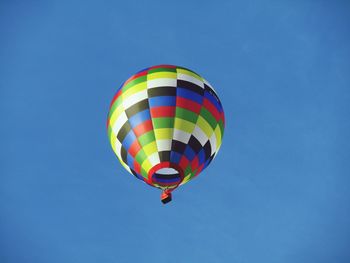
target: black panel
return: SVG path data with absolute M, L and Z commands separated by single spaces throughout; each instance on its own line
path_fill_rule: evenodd
M 211 157 L 210 155 L 209 161 L 207 165 L 209 165 L 215 156 L 215 155 L 214 153 Z
M 185 144 L 181 142 L 176 140 L 172 140 L 172 145 L 171 150 L 177 152 L 181 154 L 184 153 L 184 152 L 186 148 L 187 144 Z
M 132 173 L 135 177 L 138 177 L 136 172 L 132 169 L 130 167 L 130 169 Z
M 121 142 L 123 142 L 124 139 L 127 135 L 131 129 L 131 127 L 128 121 L 126 121 L 126 122 L 119 131 L 117 135 L 117 139 Z
M 192 134 L 188 143 L 188 144 L 198 155 L 199 151 L 203 148 L 202 147 L 199 141 L 198 141 Z
M 190 90 L 197 93 L 202 96 L 204 95 L 204 89 L 201 87 L 191 82 L 186 81 L 182 80 L 177 80 L 177 86 L 183 88 Z
M 211 154 L 211 146 L 210 141 L 207 141 L 203 148 L 205 153 L 205 160 L 208 160 L 210 158 Z
M 121 149 L 121 157 L 124 163 L 127 164 L 127 152 L 123 146 Z
M 171 174 L 160 174 L 156 173 L 152 176 L 155 177 L 156 182 L 158 178 L 159 179 L 180 179 L 180 176 L 178 172 L 177 173 Z
M 170 151 L 162 151 L 160 152 L 159 153 L 159 157 L 161 162 L 168 161 L 170 161 Z
M 209 86 L 204 83 L 204 89 L 209 93 L 216 99 L 220 106 L 222 106 L 220 101 L 218 97 L 214 91 Z
M 176 96 L 176 87 L 160 87 L 156 88 L 151 88 L 147 90 L 148 94 L 149 97 L 166 96 Z
M 161 198 L 161 202 L 164 204 L 166 204 L 172 201 L 172 197 L 170 192 L 169 194 Z
M 137 103 L 125 110 L 127 117 L 129 118 L 134 115 L 144 110 L 149 109 L 149 107 L 148 98 Z

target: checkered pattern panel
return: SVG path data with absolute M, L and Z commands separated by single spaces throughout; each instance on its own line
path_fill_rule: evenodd
M 211 161 L 217 153 L 221 145 L 225 123 L 224 112 L 220 101 L 215 91 L 206 80 L 192 71 L 185 68 L 169 65 L 159 65 L 142 70 L 127 80 L 118 90 L 111 103 L 107 124 L 109 138 L 113 149 L 123 166 L 136 177 L 154 186 L 162 189 L 176 187 L 169 182 L 155 183 L 150 179 L 152 168 L 162 163 L 176 166 L 182 169 L 184 177 L 182 184 L 187 182 L 200 173 Z

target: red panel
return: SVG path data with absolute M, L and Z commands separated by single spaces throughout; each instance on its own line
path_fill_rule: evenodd
M 130 147 L 128 151 L 134 158 L 141 149 L 141 147 L 138 141 L 136 140 L 135 140 Z
M 150 120 L 148 120 L 140 124 L 134 128 L 133 127 L 134 134 L 135 132 L 136 137 L 140 137 L 142 134 L 146 133 L 151 130 L 153 129 L 152 121 Z
M 149 178 L 151 176 L 152 176 L 155 171 L 162 168 L 166 168 L 169 167 L 170 163 L 171 162 L 164 162 L 160 163 L 151 168 L 149 172 L 148 173 Z
M 219 122 L 219 120 L 221 116 L 221 115 L 215 106 L 206 98 L 204 98 L 203 103 L 204 107 L 213 115 L 217 122 L 218 120 Z
M 194 101 L 178 96 L 176 99 L 176 106 L 179 107 L 183 108 L 196 113 L 199 114 L 201 109 L 201 105 Z
M 139 163 L 135 160 L 134 161 L 134 171 L 139 174 L 141 174 L 141 167 Z
M 163 117 L 173 117 L 175 116 L 175 112 L 176 108 L 175 106 L 159 106 L 161 107 L 156 107 L 150 108 L 150 113 L 152 117 L 152 118 Z
M 187 167 L 189 163 L 189 160 L 184 156 L 183 155 L 179 163 L 179 165 L 185 172 L 185 170 Z
M 198 168 L 199 164 L 199 161 L 198 156 L 194 156 L 196 157 L 191 161 L 191 167 L 193 171 Z

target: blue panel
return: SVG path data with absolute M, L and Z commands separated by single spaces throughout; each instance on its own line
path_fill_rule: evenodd
M 205 167 L 206 168 L 210 163 L 213 159 L 215 155 L 216 154 L 213 155 L 207 160 L 206 161 L 203 169 L 203 171 Z
M 202 150 L 198 153 L 199 165 L 202 165 L 205 161 L 205 154 L 204 149 L 200 149 Z
M 177 152 L 171 151 L 170 156 L 170 162 L 177 164 L 179 164 L 182 156 L 183 155 Z
M 129 122 L 132 128 L 134 128 L 138 125 L 146 121 L 151 119 L 150 113 L 148 109 L 140 112 L 139 112 L 128 119 Z
M 136 137 L 133 131 L 131 130 L 130 130 L 126 137 L 124 139 L 122 143 L 123 147 L 128 151 L 133 142 L 136 140 Z
M 132 169 L 134 169 L 134 159 L 128 152 L 127 157 L 127 162 L 128 166 Z
M 181 180 L 180 177 L 170 178 L 161 178 L 154 176 L 154 181 L 161 183 L 176 183 L 180 181 Z
M 184 153 L 185 157 L 190 161 L 192 161 L 194 159 L 195 155 L 195 153 L 189 145 L 187 145 L 187 146 Z
M 150 108 L 151 107 L 168 106 L 176 106 L 176 97 L 174 96 L 160 96 L 156 97 L 152 97 L 148 99 Z
M 177 96 L 179 96 L 187 99 L 192 100 L 202 105 L 203 97 L 196 93 L 184 88 L 178 87 L 177 90 Z
M 137 178 L 143 181 L 144 181 L 144 178 L 139 174 L 135 171 L 133 170 L 135 169 L 131 169 L 133 173 L 136 177 Z
M 145 181 L 145 179 L 141 174 L 140 176 L 137 172 L 136 175 L 136 177 L 141 180 L 144 181 Z

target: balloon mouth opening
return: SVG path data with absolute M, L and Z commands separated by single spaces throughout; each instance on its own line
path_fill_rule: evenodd
M 181 173 L 181 172 L 174 168 L 170 167 L 164 167 L 166 168 L 161 168 L 157 170 L 153 173 L 152 178 L 153 183 L 157 184 L 160 186 L 164 187 L 169 186 L 167 187 L 176 186 L 182 182 L 183 177 Z

